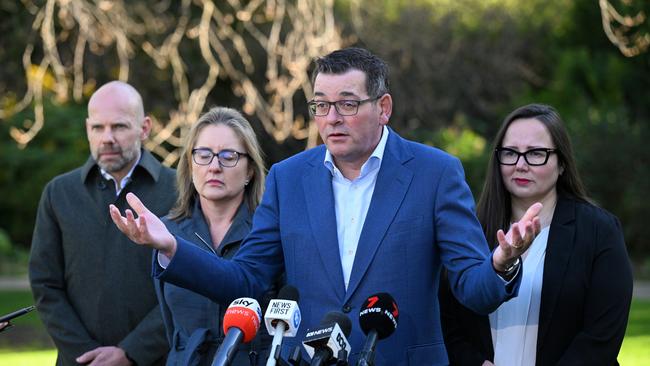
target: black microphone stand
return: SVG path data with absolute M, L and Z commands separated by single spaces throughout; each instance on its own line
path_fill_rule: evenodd
M 348 360 L 347 362 L 348 357 L 348 353 L 347 350 L 343 349 L 342 349 L 338 351 L 336 366 L 348 366 Z
M 374 356 L 375 346 L 378 339 L 378 334 L 376 330 L 372 330 L 367 334 L 367 339 L 361 352 L 359 356 L 359 361 L 357 362 L 357 366 L 374 366 Z

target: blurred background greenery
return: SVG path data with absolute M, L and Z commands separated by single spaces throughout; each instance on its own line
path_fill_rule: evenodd
M 268 166 L 316 143 L 305 104 L 310 92 L 307 61 L 334 48 L 355 45 L 366 47 L 389 62 L 395 110 L 390 125 L 403 136 L 452 152 L 462 160 L 474 195 L 479 195 L 492 138 L 505 115 L 520 105 L 535 102 L 553 104 L 564 118 L 572 137 L 581 174 L 595 202 L 620 217 L 637 277 L 650 278 L 650 207 L 643 198 L 649 193 L 650 171 L 650 54 L 647 49 L 650 42 L 650 2 L 645 0 L 409 0 L 293 0 L 220 2 L 181 0 L 88 1 L 82 0 L 56 1 L 0 1 L 0 210 L 0 275 L 24 274 L 38 202 L 42 188 L 51 178 L 83 163 L 88 155 L 84 124 L 87 98 L 98 85 L 120 77 L 141 91 L 147 108 L 160 124 L 149 146 L 171 166 L 183 129 L 163 130 L 180 119 L 180 126 L 190 124 L 197 112 L 213 105 L 226 105 L 243 110 L 253 123 L 263 143 Z M 163 45 L 184 20 L 188 23 L 175 47 L 178 59 L 166 58 Z M 209 56 L 200 46 L 201 20 L 211 10 Z M 39 130 L 28 141 L 19 139 L 35 127 Z M 294 80 L 301 81 L 289 94 L 281 94 Z M 290 124 L 268 125 L 286 116 Z M 275 60 L 285 61 L 291 57 L 294 62 L 269 65 Z M 617 16 L 631 21 L 624 25 L 616 23 Z M 113 33 L 127 37 L 126 47 Z M 207 85 L 206 93 L 191 93 Z M 202 102 L 192 104 L 198 94 Z M 650 335 L 647 326 L 640 334 Z

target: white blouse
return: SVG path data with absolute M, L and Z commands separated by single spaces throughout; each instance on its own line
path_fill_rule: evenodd
M 545 255 L 550 227 L 545 227 L 540 232 L 527 252 L 522 256 L 523 264 L 523 270 L 521 283 L 517 296 L 504 303 L 494 312 L 489 315 L 495 357 L 494 362 L 495 366 L 518 365 L 535 365 L 538 328 Z

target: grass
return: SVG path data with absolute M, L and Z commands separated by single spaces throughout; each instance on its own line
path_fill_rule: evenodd
M 36 313 L 32 312 L 13 321 L 14 328 L 0 334 L 0 366 L 30 366 L 53 365 L 56 359 L 56 351 Z M 620 365 L 631 366 L 637 366 L 648 365 L 650 358 L 650 310 L 650 300 L 633 300 L 626 335 L 618 358 Z M 0 291 L 0 314 L 6 314 L 18 308 L 29 306 L 32 302 L 30 291 Z
M 620 365 L 647 365 L 650 361 L 650 300 L 633 300 L 627 329 L 623 344 L 618 358 Z
M 56 361 L 56 357 L 57 353 L 55 349 L 47 349 L 43 350 L 37 350 L 13 352 L 13 351 L 0 350 L 0 366 L 31 366 L 54 365 Z

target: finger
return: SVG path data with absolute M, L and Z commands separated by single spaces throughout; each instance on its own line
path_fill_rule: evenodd
M 140 237 L 144 240 L 144 238 L 149 238 L 149 235 L 148 228 L 146 220 L 144 216 L 139 216 L 137 219 L 137 232 Z
M 131 209 L 126 209 L 125 212 L 126 219 L 129 224 L 135 224 L 135 215 Z
M 128 203 L 135 212 L 140 216 L 149 212 L 149 211 L 146 207 L 139 199 L 136 195 L 131 192 L 129 192 L 126 197 Z
M 541 220 L 538 218 L 540 217 L 537 217 L 533 219 L 533 221 L 534 235 L 537 236 L 541 231 Z
M 94 349 L 85 353 L 78 357 L 77 357 L 76 361 L 79 363 L 87 363 L 94 359 L 100 351 L 98 349 Z
M 121 214 L 118 208 L 115 206 L 111 204 L 110 206 L 109 204 L 109 213 L 114 223 L 118 228 L 119 229 L 124 232 L 126 228 L 126 223 L 125 219 Z
M 532 243 L 534 239 L 536 236 L 534 223 L 530 222 L 532 223 L 527 223 L 525 226 L 525 233 L 524 242 L 528 244 Z
M 522 235 L 520 230 L 521 224 L 519 223 L 514 223 L 510 231 L 511 231 L 511 240 L 510 244 L 513 248 L 520 249 L 523 243 L 522 242 Z M 523 226 L 526 227 L 526 225 Z
M 543 206 L 541 203 L 537 202 L 530 206 L 525 213 L 519 222 L 525 223 L 526 222 L 531 221 L 536 217 L 539 215 Z
M 498 243 L 502 250 L 503 250 L 507 253 L 509 253 L 509 247 L 510 247 L 509 243 L 503 230 L 501 230 L 501 229 L 497 231 L 497 239 Z

